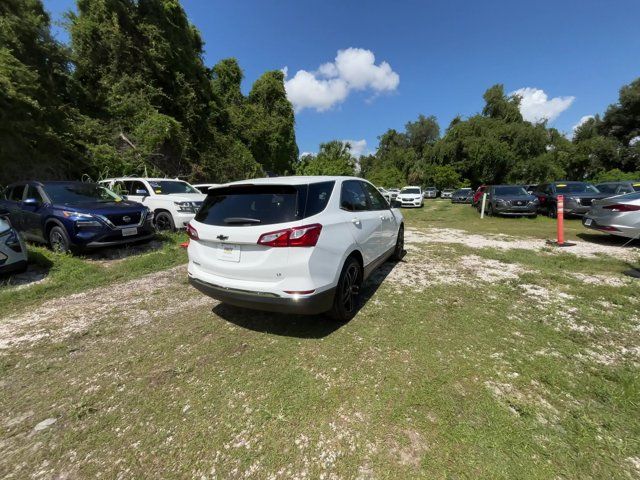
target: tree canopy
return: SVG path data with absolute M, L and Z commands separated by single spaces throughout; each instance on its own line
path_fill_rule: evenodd
M 382 186 L 398 186 L 404 184 L 434 185 L 440 188 L 487 183 L 537 183 L 565 178 L 572 179 L 602 178 L 608 172 L 640 177 L 636 172 L 640 170 L 640 78 L 621 89 L 619 102 L 609 107 L 602 118 L 597 115 L 578 126 L 571 141 L 555 129 L 547 127 L 546 122 L 532 123 L 524 120 L 519 109 L 520 97 L 506 95 L 501 84 L 490 87 L 483 95 L 485 103 L 481 113 L 464 119 L 458 116 L 450 124 L 442 136 L 436 118 L 420 115 L 417 120 L 406 124 L 404 132 L 391 129 L 381 135 L 376 153 L 361 160 L 363 176 Z
M 242 71 L 235 59 L 225 59 L 209 69 L 203 61 L 204 43 L 199 32 L 190 22 L 178 0 L 77 0 L 77 12 L 67 14 L 67 23 L 71 40 L 68 48 L 51 37 L 49 19 L 40 0 L 8 0 L 0 3 L 0 106 L 0 156 L 6 164 L 0 171 L 0 183 L 30 176 L 43 178 L 116 175 L 142 173 L 185 177 L 193 180 L 224 181 L 261 175 L 267 170 L 281 174 L 291 171 L 298 154 L 295 137 L 293 109 L 285 94 L 283 74 L 279 71 L 266 72 L 255 82 L 247 97 L 241 91 Z

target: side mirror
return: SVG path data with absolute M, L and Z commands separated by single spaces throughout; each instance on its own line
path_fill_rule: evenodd
M 36 207 L 40 205 L 40 203 L 37 199 L 33 198 L 28 198 L 23 201 L 23 205 L 25 206 L 29 206 Z
M 148 192 L 145 190 L 141 189 L 137 189 L 135 192 L 135 195 L 140 196 L 148 196 Z

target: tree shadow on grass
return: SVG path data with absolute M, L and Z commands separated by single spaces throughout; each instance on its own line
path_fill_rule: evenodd
M 311 316 L 288 314 L 266 312 L 247 309 L 221 303 L 213 307 L 213 312 L 221 318 L 240 327 L 259 332 L 288 337 L 316 339 L 327 337 L 347 323 L 335 321 L 327 315 L 317 315 Z M 358 309 L 359 312 L 373 296 L 389 274 L 399 262 L 386 262 L 370 275 L 362 287 Z
M 22 272 L 16 272 L 4 276 L 0 276 L 0 287 L 22 287 L 41 282 L 46 279 L 53 264 L 49 258 L 37 251 L 29 250 L 28 254 L 29 258 L 29 262 L 26 270 Z

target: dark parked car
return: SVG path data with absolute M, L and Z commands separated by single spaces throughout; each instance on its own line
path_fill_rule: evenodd
M 544 213 L 554 219 L 557 215 L 557 195 L 564 195 L 564 211 L 565 215 L 583 215 L 587 213 L 591 207 L 593 201 L 609 197 L 611 195 L 602 193 L 594 186 L 590 183 L 577 181 L 560 181 L 547 184 L 540 184 L 535 194 L 539 201 L 538 211 Z
M 477 188 L 472 198 L 472 206 L 476 207 L 481 204 L 482 200 L 482 197 L 488 187 L 486 185 L 482 185 Z
M 609 194 L 609 196 L 613 196 L 636 192 L 640 191 L 640 181 L 618 181 L 614 182 L 606 182 L 600 183 L 595 185 L 598 190 L 602 193 Z
M 457 190 L 452 194 L 451 199 L 451 203 L 458 203 L 471 204 L 474 196 L 474 191 L 470 188 L 462 188 Z
M 487 197 L 485 211 L 488 216 L 497 215 L 520 216 L 529 216 L 533 217 L 537 216 L 538 200 L 536 196 L 528 194 L 526 190 L 520 185 L 491 185 L 486 188 Z
M 8 215 L 14 228 L 20 232 L 25 239 L 47 244 L 55 251 L 66 252 L 73 248 L 89 248 L 118 245 L 151 239 L 155 232 L 153 225 L 153 215 L 147 207 L 135 202 L 126 201 L 105 187 L 92 183 L 68 182 L 26 182 L 12 184 L 7 188 L 4 199 L 0 200 L 0 209 L 8 210 Z

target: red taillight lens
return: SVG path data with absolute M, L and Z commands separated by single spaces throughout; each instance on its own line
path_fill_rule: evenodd
M 620 212 L 640 211 L 640 206 L 638 205 L 620 204 L 615 204 L 613 205 L 609 205 L 601 207 L 604 209 Z
M 195 240 L 199 240 L 199 236 L 197 231 L 189 222 L 186 226 L 186 232 L 190 239 Z
M 261 245 L 276 247 L 311 247 L 316 245 L 322 229 L 322 225 L 318 224 L 303 226 L 266 233 L 260 236 L 257 243 Z

